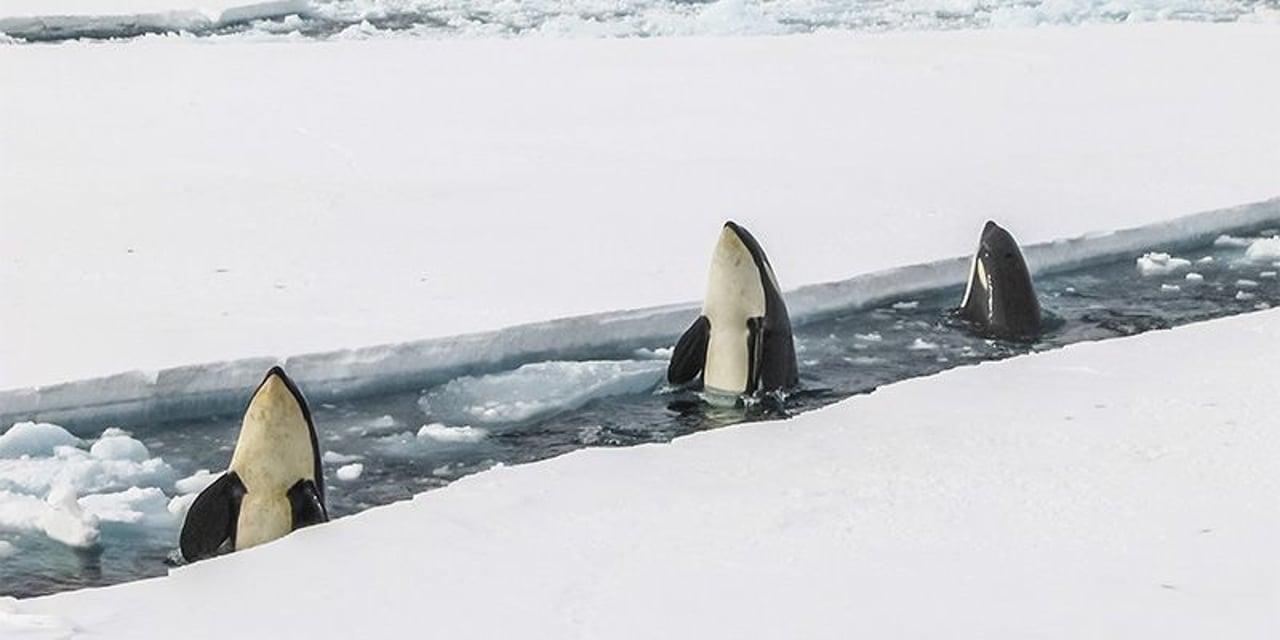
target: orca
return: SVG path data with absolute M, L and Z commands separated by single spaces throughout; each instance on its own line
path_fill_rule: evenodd
M 955 313 L 973 326 L 977 332 L 987 337 L 1014 340 L 1035 338 L 1043 332 L 1043 318 L 1030 273 L 1018 245 L 1010 233 L 992 221 L 988 221 L 983 229 L 978 249 L 972 260 L 969 278 L 963 300 Z
M 667 373 L 668 381 L 676 385 L 688 385 L 701 375 L 700 383 L 704 391 L 722 395 L 736 395 L 785 390 L 798 384 L 798 370 L 790 320 L 773 270 L 759 243 L 745 228 L 729 220 L 723 225 L 712 259 L 706 296 L 699 316 L 677 341 Z
M 277 366 L 269 371 L 250 399 L 228 470 L 198 495 L 188 511 L 180 535 L 180 550 L 184 559 L 189 562 L 269 542 L 302 527 L 327 521 L 322 470 L 316 432 L 307 403 L 295 383 Z

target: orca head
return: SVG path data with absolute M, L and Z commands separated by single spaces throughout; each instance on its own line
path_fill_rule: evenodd
M 1042 330 L 1041 312 L 1030 274 L 1019 246 L 1011 234 L 993 221 L 988 220 L 983 228 L 978 249 L 973 259 L 968 285 L 961 306 L 962 315 L 981 326 L 990 335 L 1005 338 L 1024 338 L 1037 336 Z
M 249 401 L 243 419 L 240 433 L 230 465 L 245 481 L 251 487 L 262 481 L 290 486 L 300 478 L 311 476 L 323 498 L 323 478 L 318 457 L 318 441 L 309 407 L 299 388 L 280 366 L 274 366 L 267 373 Z

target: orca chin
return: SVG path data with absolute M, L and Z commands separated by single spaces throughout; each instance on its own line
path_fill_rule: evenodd
M 771 391 L 792 387 L 798 383 L 798 370 L 790 320 L 772 267 L 759 243 L 748 230 L 731 220 L 723 225 L 714 250 L 701 314 L 677 342 L 668 371 L 668 382 L 677 385 L 690 385 L 724 394 L 737 395 Z
M 1029 340 L 1040 336 L 1044 330 L 1044 320 L 1029 270 L 1019 247 L 1011 234 L 993 221 L 987 221 L 982 232 L 978 248 L 973 258 L 964 296 L 955 314 L 969 323 L 978 334 L 988 337 L 1010 340 Z

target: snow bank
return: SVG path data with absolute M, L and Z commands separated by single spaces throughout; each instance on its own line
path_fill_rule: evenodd
M 1274 462 L 1280 453 L 1273 388 L 1280 362 L 1260 345 L 1280 341 L 1280 312 L 1266 312 L 970 367 L 897 384 L 785 422 L 743 424 L 658 445 L 579 451 L 553 460 L 481 473 L 413 499 L 305 530 L 276 543 L 173 571 L 167 578 L 16 603 L 23 615 L 56 616 L 99 638 L 224 638 L 247 623 L 263 634 L 289 633 L 319 638 L 412 636 L 428 610 L 433 634 L 456 638 L 859 637 L 1057 638 L 1124 637 L 1269 639 L 1275 636 L 1280 513 L 1270 508 L 1280 497 Z M 491 616 L 492 602 L 509 603 L 511 615 Z M 379 584 L 379 589 L 352 589 L 350 584 Z
M 143 527 L 172 527 L 176 522 L 169 510 L 169 498 L 164 492 L 174 488 L 174 471 L 160 457 L 152 458 L 145 445 L 120 429 L 108 429 L 85 450 L 83 442 L 58 425 L 18 423 L 0 435 L 0 531 L 35 532 L 72 547 L 92 547 L 100 543 L 100 523 L 105 522 L 121 523 Z

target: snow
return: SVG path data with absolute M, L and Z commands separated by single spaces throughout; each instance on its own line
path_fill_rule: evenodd
M 1191 262 L 1183 258 L 1174 257 L 1167 253 L 1159 252 L 1151 252 L 1145 254 L 1137 259 L 1137 265 L 1140 273 L 1144 276 L 1159 276 L 1168 275 L 1190 267 Z
M 437 381 L 525 361 L 534 353 L 581 351 L 594 358 L 607 339 L 631 348 L 661 346 L 685 327 L 705 284 L 706 262 L 720 223 L 732 216 L 762 239 L 785 289 L 879 273 L 842 287 L 809 289 L 792 297 L 797 313 L 814 313 L 956 278 L 966 263 L 899 272 L 886 269 L 971 253 L 983 219 L 993 217 L 1031 245 L 1274 197 L 1280 138 L 1271 118 L 1280 108 L 1274 84 L 1258 82 L 1280 51 L 1275 25 L 1163 25 L 876 35 L 829 33 L 798 37 L 551 41 L 393 41 L 268 44 L 147 40 L 120 45 L 0 46 L 0 85 L 23 87 L 22 99 L 0 101 L 0 135 L 13 162 L 0 163 L 0 191 L 6 194 L 0 287 L 10 308 L 41 311 L 5 314 L 0 343 L 0 407 L 13 419 L 84 420 L 73 408 L 100 403 L 93 416 L 159 414 L 194 400 L 234 409 L 267 367 L 284 359 L 316 400 L 354 391 L 377 375 L 382 385 Z M 1210 226 L 1178 223 L 1150 236 L 1100 235 L 1086 245 L 1102 252 L 1205 232 Z M 439 339 L 608 310 L 649 308 L 561 325 L 534 324 L 465 341 Z M 1032 267 L 1069 263 L 1087 243 L 1046 244 Z
M 1259 345 L 1280 341 L 1280 313 L 1265 312 L 950 371 L 890 386 L 788 421 L 743 424 L 652 446 L 580 451 L 545 462 L 488 471 L 406 501 L 301 531 L 272 544 L 176 570 L 166 578 L 15 603 L 16 614 L 52 616 L 98 638 L 223 638 L 249 623 L 262 634 L 288 633 L 320 638 L 401 636 L 421 628 L 424 603 L 429 603 L 432 633 L 444 637 L 881 637 L 1198 637 L 1273 638 L 1280 515 L 1268 506 L 1280 498 L 1273 462 L 1280 450 L 1271 391 L 1280 363 Z M 509 615 L 491 616 L 492 602 L 509 603 Z M 1218 375 L 1223 368 L 1252 372 L 1247 376 Z M 377 590 L 351 590 L 350 584 L 379 584 Z
M 359 479 L 362 474 L 364 469 L 364 465 L 360 463 L 354 463 L 342 466 L 337 470 L 336 475 L 339 480 L 346 482 L 350 482 Z
M 638 361 L 593 361 L 575 362 L 555 361 L 531 363 L 508 372 L 484 376 L 458 378 L 430 391 L 419 400 L 419 407 L 435 421 L 451 424 L 507 425 L 525 423 L 550 414 L 576 409 L 595 399 L 638 393 L 654 389 L 664 378 L 667 366 L 665 361 L 642 360 Z

